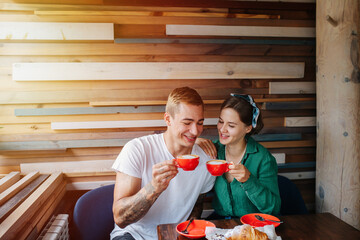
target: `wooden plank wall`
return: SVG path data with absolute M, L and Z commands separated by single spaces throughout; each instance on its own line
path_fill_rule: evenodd
M 262 110 L 265 126 L 258 140 L 273 153 L 285 154 L 285 163 L 279 163 L 279 172 L 293 179 L 299 187 L 308 206 L 314 205 L 315 138 L 315 35 L 315 1 L 293 2 L 221 1 L 214 0 L 186 1 L 141 1 L 84 0 L 75 2 L 66 0 L 44 0 L 40 1 L 24 0 L 14 2 L 4 0 L 0 5 L 0 173 L 5 174 L 20 169 L 20 165 L 40 163 L 63 162 L 66 169 L 71 165 L 72 182 L 90 180 L 100 176 L 98 171 L 76 175 L 81 169 L 80 161 L 96 161 L 99 166 L 108 166 L 109 160 L 114 160 L 127 140 L 136 137 L 163 131 L 165 126 L 150 124 L 163 118 L 164 103 L 169 93 L 175 87 L 188 86 L 196 88 L 206 102 L 205 117 L 217 119 L 221 102 L 232 92 L 252 95 Z M 166 32 L 169 25 L 208 27 L 204 33 L 186 35 Z M 213 138 L 217 136 L 214 121 L 205 126 L 204 136 Z M 117 66 L 124 66 L 135 70 L 129 72 L 115 71 Z M 255 66 L 252 74 L 239 66 Z M 62 69 L 56 76 L 50 69 Z M 252 33 L 255 27 L 261 31 L 260 35 Z M 104 173 L 102 180 L 109 180 L 108 173 Z M 134 122 L 131 126 L 119 124 L 123 122 Z M 191 66 L 196 66 L 196 73 L 192 72 Z M 82 122 L 89 127 L 81 129 Z M 223 34 L 218 34 L 219 29 L 224 29 Z M 156 73 L 158 65 L 161 74 Z M 109 37 L 109 28 L 113 35 Z M 58 128 L 53 126 L 71 126 Z M 300 32 L 305 29 L 306 35 Z M 233 33 L 241 30 L 241 34 Z

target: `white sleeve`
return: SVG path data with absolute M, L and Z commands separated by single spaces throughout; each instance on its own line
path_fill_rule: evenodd
M 113 169 L 134 177 L 141 178 L 142 178 L 143 165 L 143 161 L 145 158 L 145 152 L 142 143 L 138 139 L 134 139 L 125 144 L 123 148 L 115 161 L 112 166 Z

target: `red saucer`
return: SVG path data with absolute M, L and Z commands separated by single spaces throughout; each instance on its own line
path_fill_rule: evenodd
M 244 224 L 248 224 L 254 227 L 262 227 L 266 225 L 273 225 L 276 227 L 280 225 L 280 223 L 273 222 L 269 221 L 261 221 L 257 219 L 256 219 L 255 215 L 257 215 L 261 216 L 265 219 L 279 221 L 281 220 L 276 217 L 271 215 L 259 213 L 251 213 L 253 214 L 248 214 L 241 217 L 240 221 Z
M 217 227 L 213 223 L 208 221 L 202 220 L 194 220 L 189 226 L 186 230 L 190 233 L 189 234 L 185 234 L 181 232 L 181 231 L 185 229 L 189 221 L 186 221 L 181 223 L 177 225 L 176 230 L 179 234 L 192 239 L 202 238 L 206 236 L 205 232 L 205 228 L 208 227 Z

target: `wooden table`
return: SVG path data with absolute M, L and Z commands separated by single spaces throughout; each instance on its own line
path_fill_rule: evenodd
M 360 239 L 360 231 L 351 226 L 329 213 L 321 213 L 319 214 L 295 215 L 283 216 L 279 218 L 285 222 L 277 227 L 276 230 L 277 235 L 282 237 L 283 240 L 301 239 L 305 240 L 322 239 L 330 240 L 331 239 L 337 240 L 342 239 L 346 240 L 355 239 Z M 157 226 L 158 238 L 160 240 L 184 240 L 189 239 L 178 234 L 175 229 L 177 224 L 163 224 Z M 230 229 L 238 225 L 242 225 L 239 219 L 233 219 L 229 220 L 211 220 L 218 228 Z M 200 239 L 206 239 L 205 237 Z

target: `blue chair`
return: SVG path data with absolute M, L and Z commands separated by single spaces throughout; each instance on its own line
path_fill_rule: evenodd
M 300 192 L 295 184 L 289 179 L 283 176 L 278 175 L 278 184 L 280 193 L 281 201 L 281 205 L 280 214 L 283 215 L 309 214 L 305 204 Z
M 110 239 L 110 234 L 114 227 L 114 222 L 112 209 L 113 199 L 114 184 L 100 187 L 92 190 L 88 192 L 83 195 L 78 199 L 74 208 L 73 218 L 74 228 L 74 233 L 75 237 L 71 239 L 82 240 L 106 240 Z

